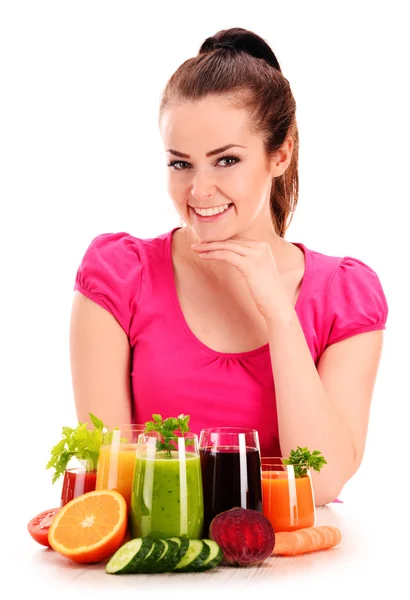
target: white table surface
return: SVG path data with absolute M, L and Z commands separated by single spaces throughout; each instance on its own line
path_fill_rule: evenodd
M 395 599 L 410 597 L 407 584 L 410 553 L 405 547 L 404 534 L 410 530 L 404 518 L 403 505 L 393 506 L 380 498 L 373 500 L 339 503 L 317 508 L 316 525 L 334 525 L 340 528 L 343 538 L 341 544 L 334 549 L 292 557 L 271 557 L 259 566 L 243 568 L 218 567 L 206 573 L 139 575 L 109 575 L 105 573 L 105 563 L 85 566 L 73 563 L 50 549 L 44 548 L 33 541 L 25 527 L 20 527 L 12 543 L 17 545 L 14 551 L 10 548 L 3 561 L 2 589 L 9 579 L 18 598 L 17 592 L 38 590 L 41 598 L 82 598 L 118 597 L 142 599 L 160 598 L 227 598 L 231 593 L 233 598 L 252 597 L 252 593 L 263 593 L 264 598 L 274 598 L 278 590 L 286 598 L 350 598 L 354 600 L 364 594 L 386 592 Z

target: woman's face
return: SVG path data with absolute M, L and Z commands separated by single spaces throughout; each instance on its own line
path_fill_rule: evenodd
M 270 165 L 266 159 L 262 138 L 251 133 L 246 110 L 232 108 L 226 99 L 208 97 L 199 101 L 188 101 L 171 107 L 164 112 L 160 124 L 160 130 L 166 152 L 168 175 L 168 192 L 179 214 L 198 239 L 204 242 L 227 239 L 235 235 L 259 239 L 273 232 L 269 203 L 272 179 L 275 175 L 275 164 Z M 201 218 L 194 209 L 208 209 L 213 208 L 226 209 L 226 205 L 230 205 L 227 211 L 211 217 Z

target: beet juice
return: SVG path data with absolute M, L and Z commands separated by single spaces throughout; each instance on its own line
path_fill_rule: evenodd
M 235 507 L 239 507 L 256 510 L 262 513 L 261 463 L 259 449 L 247 447 L 240 452 L 238 447 L 228 446 L 215 449 L 205 447 L 200 449 L 204 504 L 204 535 L 208 535 L 211 521 L 217 514 Z

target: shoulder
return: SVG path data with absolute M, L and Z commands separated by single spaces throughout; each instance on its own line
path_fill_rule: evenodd
M 316 251 L 307 249 L 306 257 L 309 262 L 311 281 L 310 287 L 315 299 L 316 312 L 323 317 L 316 322 L 321 324 L 323 347 L 342 340 L 356 334 L 385 328 L 388 315 L 388 305 L 385 293 L 379 275 L 373 267 L 359 258 L 350 256 L 337 256 L 329 255 Z
M 369 286 L 380 291 L 382 287 L 380 279 L 377 273 L 370 265 L 358 258 L 350 256 L 338 256 L 325 254 L 305 247 L 306 258 L 309 263 L 312 275 L 317 277 L 321 276 L 329 291 L 336 289 L 341 286 L 348 286 L 353 285 L 357 288 L 368 288 Z
M 107 256 L 111 255 L 114 259 L 119 252 L 124 254 L 129 253 L 133 254 L 138 253 L 145 242 L 148 242 L 152 240 L 137 237 L 127 232 L 111 232 L 109 233 L 102 233 L 92 238 L 87 247 L 86 253 L 102 253 Z
M 375 270 L 367 263 L 358 258 L 350 256 L 343 256 L 338 262 L 329 282 L 329 299 L 335 298 L 338 303 L 343 303 L 347 305 L 352 309 L 361 305 L 362 307 L 367 306 L 377 312 L 380 321 L 387 320 L 387 302 L 383 287 L 379 276 Z
M 115 233 L 102 233 L 94 237 L 87 246 L 85 254 L 86 257 L 94 258 L 101 255 L 106 258 L 110 258 L 114 260 L 119 257 L 119 252 L 121 255 L 132 254 L 138 254 L 139 239 L 126 232 L 117 232 Z
M 132 265 L 135 266 L 144 262 L 144 258 L 159 246 L 163 246 L 166 242 L 170 232 L 151 238 L 145 238 L 137 237 L 127 232 L 115 232 L 113 233 L 101 233 L 93 238 L 86 249 L 82 263 L 96 261 L 104 261 L 104 265 L 109 269 L 114 266 L 121 270 L 125 270 Z
M 117 232 L 113 233 L 102 233 L 94 237 L 88 245 L 76 272 L 74 290 L 78 291 L 110 311 L 117 319 L 125 331 L 129 334 L 132 317 L 136 310 L 143 282 L 145 266 L 153 253 L 157 252 L 157 246 L 165 243 L 169 233 L 163 234 L 154 238 L 138 238 L 127 232 Z

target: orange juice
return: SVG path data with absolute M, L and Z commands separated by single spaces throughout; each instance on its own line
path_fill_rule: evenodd
M 262 471 L 262 511 L 269 520 L 274 528 L 275 532 L 284 531 L 291 531 L 307 527 L 314 526 L 315 520 L 315 510 L 311 479 L 309 475 L 289 479 L 287 471 Z
M 101 446 L 97 471 L 96 490 L 111 489 L 116 490 L 124 496 L 129 510 L 131 502 L 131 494 L 136 455 L 137 444 L 120 444 L 118 448 L 114 449 L 111 445 Z

